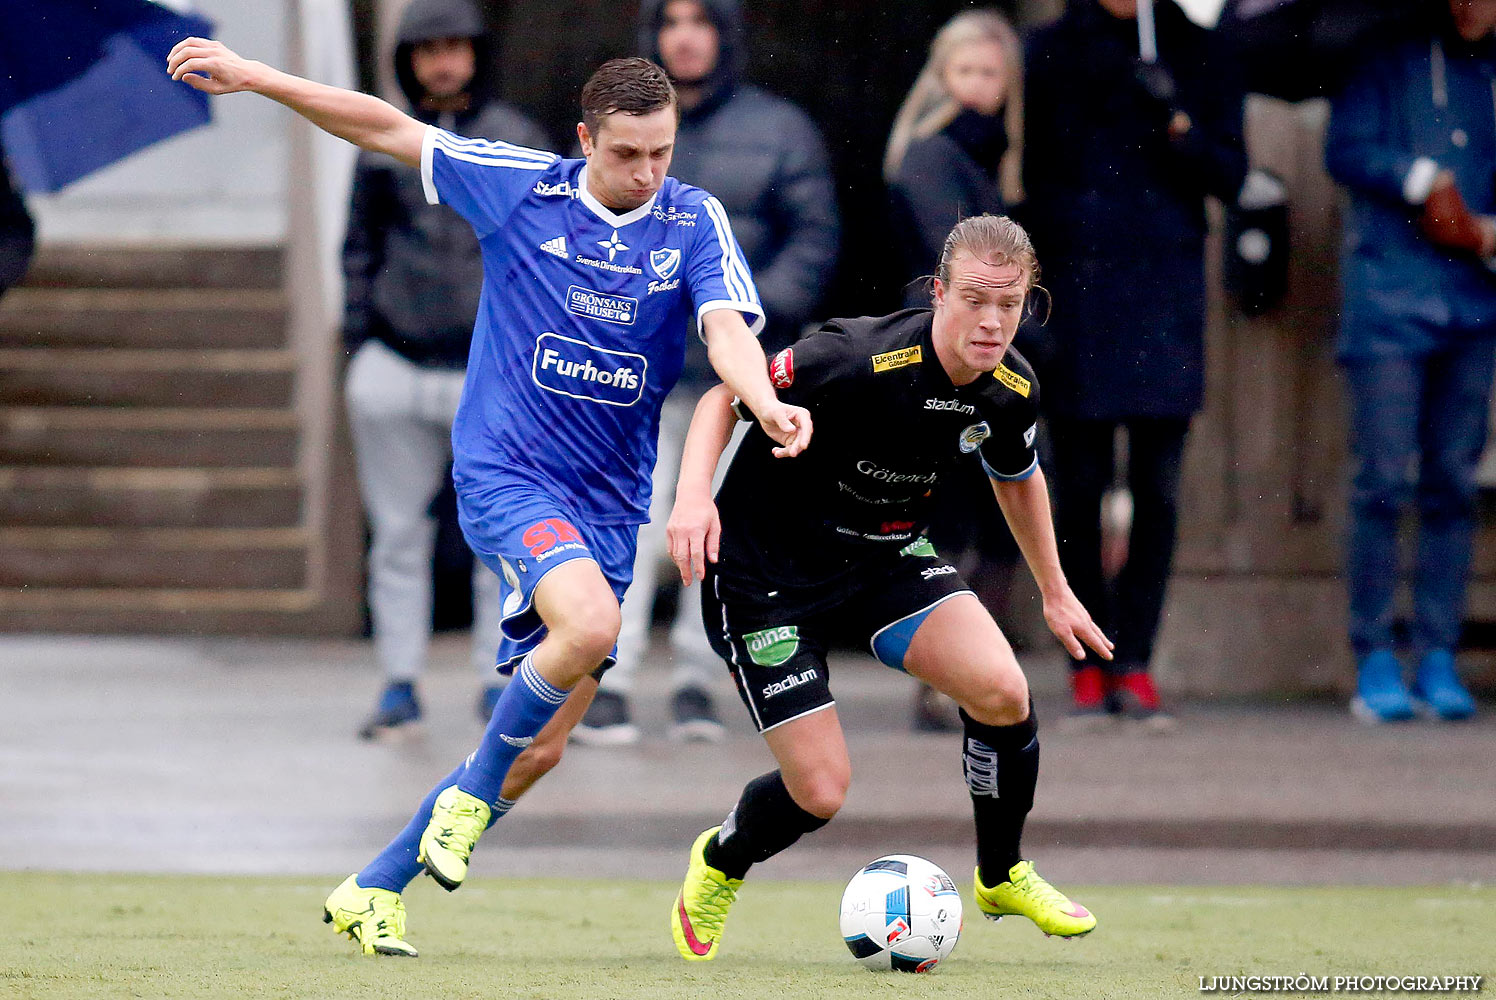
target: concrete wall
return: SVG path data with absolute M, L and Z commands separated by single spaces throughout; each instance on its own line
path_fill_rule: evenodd
M 288 230 L 287 200 L 290 144 L 286 110 L 250 94 L 215 99 L 213 125 L 165 141 L 53 195 L 28 198 L 44 242 L 175 243 L 234 245 L 268 245 L 284 243 Z M 288 19 L 295 0 L 196 0 L 195 9 L 216 22 L 219 37 L 243 53 L 276 65 L 285 65 L 288 57 Z

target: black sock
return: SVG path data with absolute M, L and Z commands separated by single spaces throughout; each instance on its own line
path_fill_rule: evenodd
M 706 862 L 730 878 L 743 879 L 752 864 L 763 861 L 788 848 L 803 835 L 823 827 L 829 821 L 804 811 L 791 797 L 780 772 L 776 770 L 752 780 L 746 785 L 738 803 L 729 814 L 720 831 L 706 845 L 704 851 Z
M 1036 721 L 1031 701 L 1028 718 L 1018 724 L 1007 726 L 990 726 L 975 721 L 963 709 L 960 714 L 964 724 L 963 769 L 973 801 L 977 843 L 978 867 L 983 885 L 991 886 L 1008 880 L 1009 869 L 1021 859 L 1020 844 L 1025 819 L 1032 807 L 1038 772 L 1039 752 Z

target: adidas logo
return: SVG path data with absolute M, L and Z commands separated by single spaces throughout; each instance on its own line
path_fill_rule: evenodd
M 512 746 L 522 749 L 529 747 L 534 741 L 534 737 L 513 737 L 507 734 L 499 733 L 500 739 Z
M 564 236 L 558 236 L 540 244 L 540 249 L 548 253 L 556 256 L 562 259 L 569 259 L 569 253 L 567 249 Z

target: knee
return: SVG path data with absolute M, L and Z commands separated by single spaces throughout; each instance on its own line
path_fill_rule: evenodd
M 1021 671 L 1013 670 L 995 678 L 977 695 L 962 706 L 971 718 L 983 724 L 993 726 L 1010 726 L 1023 722 L 1029 714 L 1030 697 L 1027 681 Z
M 582 600 L 572 605 L 567 616 L 561 621 L 547 626 L 553 640 L 563 645 L 567 651 L 569 660 L 596 666 L 608 656 L 617 640 L 621 626 L 621 609 L 610 593 L 607 599 Z
M 786 782 L 792 797 L 800 808 L 821 819 L 829 819 L 835 816 L 844 803 L 850 783 L 850 768 L 828 768 L 796 780 L 793 785 Z

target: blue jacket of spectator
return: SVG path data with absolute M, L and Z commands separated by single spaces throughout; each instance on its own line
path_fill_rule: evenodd
M 1477 329 L 1496 333 L 1496 275 L 1473 256 L 1455 254 L 1428 241 L 1419 229 L 1420 205 L 1436 169 L 1452 170 L 1458 189 L 1473 213 L 1496 214 L 1496 37 L 1468 44 L 1449 31 L 1438 31 L 1369 54 L 1335 101 L 1326 140 L 1326 164 L 1332 176 L 1347 188 L 1350 200 L 1342 237 L 1343 310 L 1339 350 L 1341 357 L 1420 356 L 1438 348 L 1441 338 Z
M 1046 330 L 1050 359 L 1040 372 L 1049 413 L 1072 419 L 1124 420 L 1133 417 L 1185 417 L 1197 411 L 1203 402 L 1204 358 L 1206 196 L 1235 200 L 1248 170 L 1242 131 L 1243 94 L 1228 52 L 1212 33 L 1194 24 L 1169 0 L 1156 4 L 1159 63 L 1168 69 L 1177 90 L 1172 101 L 1162 100 L 1139 80 L 1137 22 L 1113 17 L 1094 0 L 1071 0 L 1062 19 L 1035 34 L 1026 56 L 1024 178 L 1027 200 L 1019 216 L 1032 236 L 1054 308 Z M 1192 126 L 1173 138 L 1168 129 L 1175 110 L 1187 112 Z

